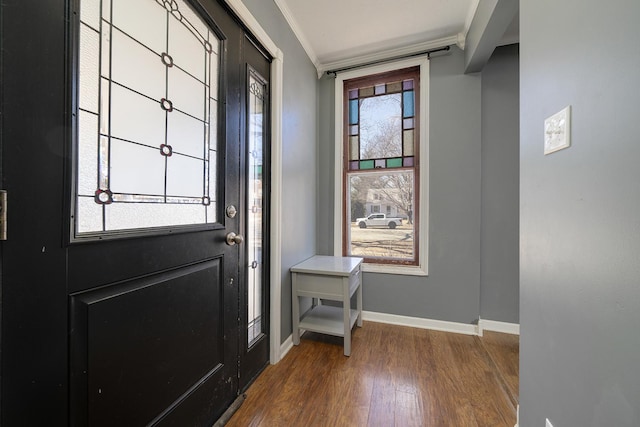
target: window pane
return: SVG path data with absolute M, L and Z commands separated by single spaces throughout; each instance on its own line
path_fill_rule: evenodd
M 114 203 L 104 206 L 106 213 L 106 231 L 113 230 L 131 229 L 177 225 L 201 224 L 205 222 L 205 206 L 201 205 L 179 205 L 180 209 L 176 209 L 176 205 L 172 204 L 150 203 Z
M 80 36 L 81 44 L 80 61 L 79 98 L 80 108 L 94 112 L 98 112 L 98 94 L 99 64 L 99 41 L 100 37 L 98 33 L 86 26 L 81 25 L 81 32 Z
M 173 19 L 169 21 L 169 35 L 170 33 L 168 54 L 172 56 L 175 65 L 181 68 L 203 82 L 205 81 L 205 61 L 208 57 L 206 50 L 204 50 L 200 40 L 194 36 L 187 27 L 177 20 Z
M 355 100 L 351 100 L 349 103 L 349 123 L 352 124 L 357 124 L 358 122 L 358 101 L 356 98 Z
M 403 93 L 403 102 L 404 112 L 403 117 L 410 117 L 414 116 L 414 92 L 412 91 L 408 91 Z
M 203 84 L 183 71 L 175 67 L 169 68 L 168 94 L 168 98 L 172 101 L 174 108 L 191 115 L 198 119 L 205 120 L 204 116 L 205 88 Z
M 98 137 L 98 119 L 96 115 L 84 111 L 80 111 L 78 117 L 78 155 L 79 161 L 87 165 L 87 167 L 83 169 L 79 175 L 77 183 L 78 187 L 77 190 L 79 194 L 92 197 L 96 189 L 98 164 L 98 145 L 97 141 Z
M 111 135 L 118 138 L 135 142 L 153 147 L 158 147 L 165 142 L 165 118 L 166 114 L 157 102 L 117 85 L 113 84 L 111 87 Z
M 167 115 L 167 143 L 172 146 L 173 152 L 177 153 L 184 154 L 202 159 L 205 155 L 204 142 L 205 134 L 204 123 L 178 111 L 175 111 Z
M 165 157 L 160 154 L 160 150 L 114 139 L 111 143 L 110 168 L 110 190 L 115 193 L 158 195 L 164 194 L 165 165 Z
M 191 158 L 177 154 L 167 158 L 167 172 L 166 177 L 167 183 L 166 191 L 167 195 L 183 197 L 203 197 L 204 193 L 204 189 L 203 172 L 205 164 L 202 160 Z
M 403 144 L 404 148 L 404 156 L 413 156 L 414 154 L 414 130 L 412 129 L 410 130 L 405 130 L 404 133 L 404 140 Z
M 367 159 L 384 158 L 391 157 L 402 156 L 402 119 L 401 98 L 400 94 L 391 94 L 367 98 L 361 101 L 360 112 L 360 159 Z
M 382 258 L 394 260 L 409 261 L 415 260 L 413 211 L 414 201 L 414 175 L 412 170 L 408 172 L 386 173 L 373 172 L 369 173 L 353 173 L 348 176 L 349 192 L 348 202 L 349 209 L 347 213 L 348 235 L 347 255 L 360 256 L 368 258 Z M 370 215 L 382 212 L 386 213 L 385 218 L 366 218 Z
M 84 0 L 82 4 L 81 13 L 81 21 L 86 24 L 92 27 L 93 29 L 98 30 L 100 26 L 100 0 Z
M 112 80 L 120 84 L 154 99 L 158 100 L 165 96 L 165 82 L 166 68 L 160 60 L 160 57 L 142 45 L 121 32 L 114 29 L 112 33 Z
M 167 12 L 165 8 L 156 2 L 148 1 L 113 0 L 113 25 L 154 51 L 159 55 L 166 50 L 167 40 Z

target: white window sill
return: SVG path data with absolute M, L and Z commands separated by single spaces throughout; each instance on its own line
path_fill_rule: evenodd
M 410 266 L 390 265 L 376 264 L 364 263 L 362 266 L 362 271 L 371 273 L 388 274 L 401 275 L 412 276 L 428 276 L 427 271 L 423 268 L 419 266 Z

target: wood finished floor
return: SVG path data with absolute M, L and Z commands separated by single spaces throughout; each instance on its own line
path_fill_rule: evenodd
M 259 426 L 263 427 L 352 426 L 430 426 L 481 427 L 514 426 L 518 384 L 518 336 L 486 332 L 484 338 L 370 322 L 364 322 L 363 328 L 354 328 L 351 357 L 344 357 L 341 338 L 311 333 L 303 335 L 300 346 L 295 346 L 278 365 L 268 366 L 246 392 L 247 399 L 226 425 L 230 427 Z

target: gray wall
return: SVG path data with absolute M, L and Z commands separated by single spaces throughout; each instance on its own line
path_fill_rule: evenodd
M 481 248 L 480 316 L 484 319 L 515 323 L 519 323 L 519 69 L 518 44 L 496 48 L 482 71 L 482 213 Z
M 547 416 L 556 427 L 577 426 L 636 427 L 640 425 L 640 208 L 640 123 L 638 103 L 640 96 L 640 43 L 638 37 L 640 3 L 636 0 L 584 1 L 520 0 L 521 169 L 520 302 L 521 336 L 520 361 L 520 414 L 522 427 L 543 426 Z M 572 108 L 572 144 L 570 148 L 547 156 L 543 155 L 543 120 L 570 104 Z
M 481 236 L 494 233 L 497 226 L 482 221 L 482 197 L 487 194 L 498 199 L 508 185 L 501 181 L 495 191 L 483 184 L 483 180 L 500 181 L 500 176 L 512 174 L 513 168 L 502 164 L 503 171 L 482 172 L 482 163 L 499 164 L 507 153 L 496 145 L 508 143 L 507 137 L 489 145 L 489 153 L 483 154 L 482 120 L 493 120 L 502 114 L 496 100 L 488 109 L 497 113 L 485 117 L 481 114 L 483 89 L 480 74 L 464 74 L 464 53 L 454 47 L 450 54 L 433 58 L 430 64 L 430 170 L 429 277 L 420 277 L 365 274 L 364 309 L 370 311 L 467 323 L 474 323 L 481 313 L 481 297 L 487 308 L 483 318 L 513 322 L 517 322 L 517 302 L 513 303 L 514 289 L 510 278 L 515 267 L 512 259 L 500 265 L 483 255 L 482 249 L 507 251 L 499 239 L 481 245 Z M 291 334 L 291 288 L 289 267 L 317 253 L 330 255 L 333 251 L 334 127 L 334 79 L 326 76 L 319 81 L 314 67 L 273 1 L 242 0 L 284 54 L 283 213 L 282 318 L 282 341 Z M 509 73 L 502 74 L 495 69 L 491 96 L 503 96 L 503 101 L 513 95 L 511 86 L 500 89 L 498 82 Z M 500 200 L 491 199 L 492 209 L 499 210 Z M 484 282 L 495 286 L 490 290 L 483 292 Z M 505 237 L 506 225 L 500 232 Z
M 455 46 L 449 54 L 432 58 L 430 65 L 430 165 L 429 277 L 417 277 L 365 273 L 364 278 L 363 302 L 365 310 L 377 312 L 466 323 L 472 323 L 478 319 L 480 302 L 481 168 L 481 79 L 478 74 L 464 75 L 464 54 Z M 333 131 L 319 140 L 321 156 L 319 164 L 319 183 L 333 183 Z M 334 79 L 324 78 L 320 85 L 321 128 L 332 128 Z M 333 217 L 333 194 L 323 196 L 323 202 L 318 207 L 319 222 Z M 319 230 L 319 253 L 332 254 L 333 241 L 329 233 Z
M 319 125 L 318 162 L 318 222 L 317 239 L 318 245 L 317 249 L 319 254 L 333 255 L 333 235 L 334 231 L 333 222 L 334 190 L 335 183 L 334 166 L 335 145 L 334 140 L 335 135 L 334 116 L 335 91 L 334 78 L 325 75 L 319 80 L 318 93 L 318 121 Z
M 317 173 L 316 169 L 317 131 L 317 76 L 315 68 L 279 10 L 273 1 L 257 0 L 242 0 L 245 5 L 284 54 L 283 123 L 283 148 L 282 171 L 283 186 L 282 211 L 282 323 L 281 328 L 282 342 L 292 333 L 291 312 L 291 284 L 289 268 L 299 262 L 314 255 L 316 251 L 316 203 Z

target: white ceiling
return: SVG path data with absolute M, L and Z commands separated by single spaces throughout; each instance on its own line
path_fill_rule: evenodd
M 275 0 L 313 62 L 320 69 L 358 58 L 362 58 L 384 52 L 391 54 L 395 51 L 405 50 L 410 46 L 438 47 L 438 41 L 445 39 L 464 44 L 464 38 L 475 13 L 479 0 Z M 441 46 L 452 43 L 441 42 Z

